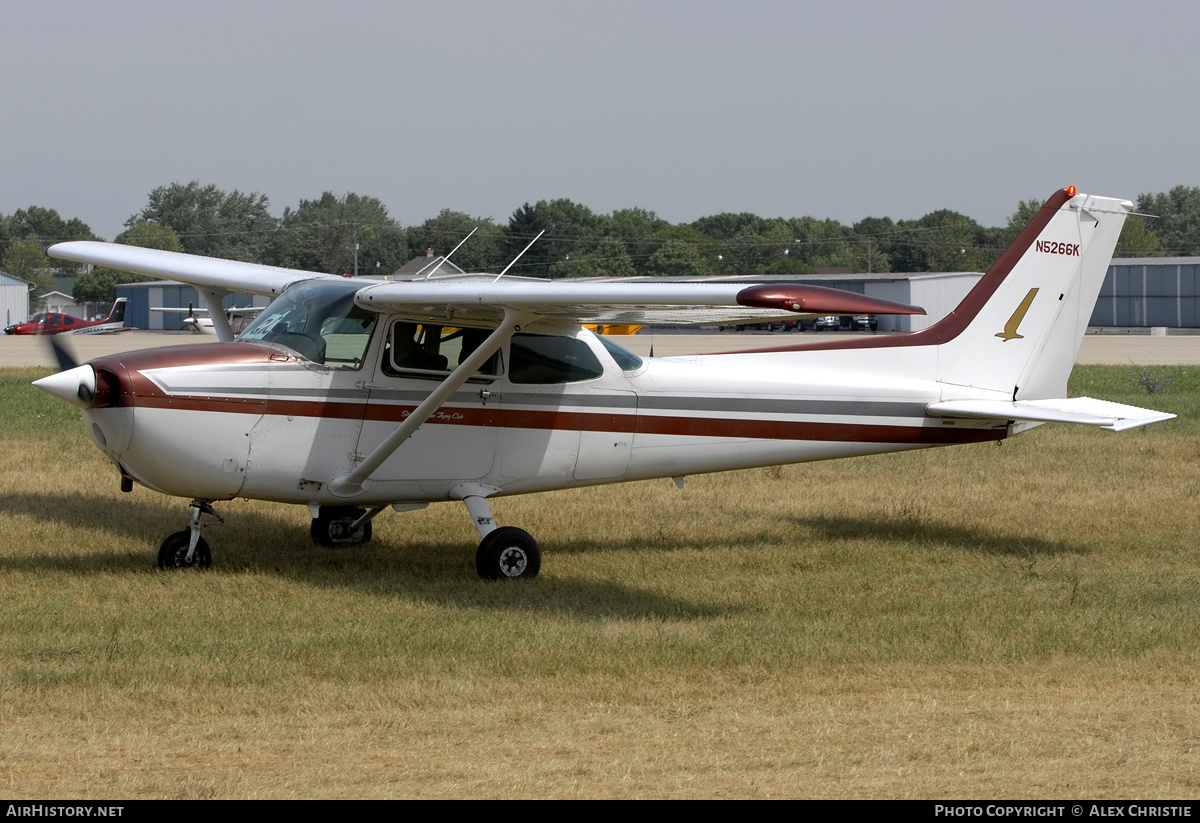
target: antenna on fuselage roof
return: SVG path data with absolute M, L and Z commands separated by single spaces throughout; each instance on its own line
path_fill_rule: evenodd
M 426 280 L 433 276 L 443 263 L 447 262 L 452 255 L 477 231 L 478 227 L 474 227 L 468 235 L 437 263 L 433 270 L 426 274 L 424 278 Z
M 530 242 L 505 268 L 505 269 L 498 274 L 493 282 L 495 282 L 502 278 L 504 275 L 528 250 L 545 232 L 544 228 Z

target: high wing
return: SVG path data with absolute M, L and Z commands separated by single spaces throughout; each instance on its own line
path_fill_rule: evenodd
M 72 241 L 53 245 L 46 251 L 50 257 L 101 266 L 187 283 L 195 286 L 206 307 L 219 340 L 226 342 L 233 340 L 234 333 L 222 304 L 223 297 L 232 292 L 277 296 L 294 283 L 318 278 L 327 279 L 333 276 L 236 261 L 94 241 Z
M 366 286 L 356 294 L 355 303 L 369 310 L 404 315 L 416 320 L 433 317 L 492 324 L 499 322 L 508 308 L 546 320 L 575 323 L 686 325 L 746 323 L 805 315 L 842 314 L 925 314 L 922 308 L 825 287 L 788 283 L 771 285 L 702 281 L 644 282 L 619 281 L 499 279 L 494 276 L 471 275 L 433 280 L 384 283 Z
M 52 245 L 46 253 L 54 258 L 95 265 L 178 281 L 221 291 L 277 296 L 291 283 L 317 278 L 327 278 L 333 276 L 243 262 L 95 241 L 72 241 Z
M 919 307 L 814 285 L 724 283 L 705 281 L 642 282 L 500 278 L 494 275 L 466 275 L 416 281 L 366 282 L 355 298 L 358 305 L 374 312 L 401 314 L 418 322 L 432 317 L 490 324 L 500 323 L 507 308 L 545 320 L 576 323 L 687 325 L 746 323 L 808 315 L 840 314 L 925 314 Z M 175 280 L 206 288 L 212 293 L 239 292 L 275 296 L 295 282 L 334 276 L 220 259 L 92 241 L 74 241 L 53 245 L 48 251 L 49 256 Z

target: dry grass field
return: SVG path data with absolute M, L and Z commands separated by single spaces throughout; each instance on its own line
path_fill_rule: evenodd
M 154 567 L 158 541 L 186 523 L 185 503 L 144 490 L 120 494 L 116 474 L 87 439 L 74 409 L 27 386 L 40 371 L 0 371 L 4 468 L 0 482 L 0 795 L 34 798 L 577 797 L 1200 798 L 1200 369 L 1156 370 L 1176 382 L 1152 397 L 1133 383 L 1128 366 L 1076 370 L 1072 391 L 1177 412 L 1181 419 L 1120 435 L 1048 425 L 1004 443 L 689 478 L 684 492 L 667 480 L 498 500 L 498 519 L 531 530 L 546 551 L 541 578 L 528 584 L 485 584 L 473 574 L 475 533 L 459 504 L 379 517 L 371 546 L 331 551 L 310 545 L 306 509 L 242 501 L 218 505 L 228 524 L 207 532 L 216 561 L 207 573 L 162 573 Z

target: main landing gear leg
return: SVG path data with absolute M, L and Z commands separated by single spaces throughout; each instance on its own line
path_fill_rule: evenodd
M 224 522 L 215 512 L 209 500 L 193 500 L 191 504 L 191 517 L 189 528 L 170 535 L 161 543 L 158 555 L 158 566 L 163 569 L 207 568 L 211 566 L 212 558 L 210 548 L 201 535 L 202 529 L 214 525 L 218 525 Z M 206 522 L 202 519 L 205 514 L 214 519 Z
M 482 539 L 476 552 L 476 566 L 478 575 L 485 580 L 534 579 L 540 571 L 541 553 L 538 544 L 528 532 L 514 527 L 497 527 L 485 496 L 467 493 L 462 498 Z

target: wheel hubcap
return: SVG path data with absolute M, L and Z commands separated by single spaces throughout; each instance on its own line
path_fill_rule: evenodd
M 525 571 L 528 565 L 528 559 L 524 550 L 517 547 L 508 547 L 503 550 L 499 557 L 499 566 L 502 573 L 507 577 L 518 577 Z

